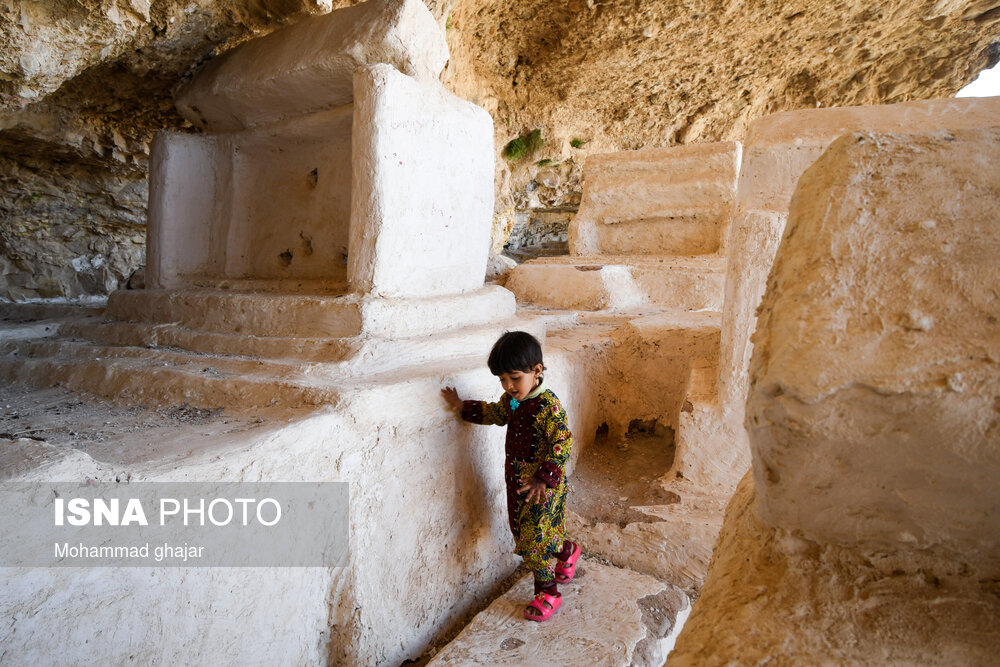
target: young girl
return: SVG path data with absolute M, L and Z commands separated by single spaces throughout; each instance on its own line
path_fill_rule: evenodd
M 572 437 L 567 424 L 567 416 L 555 394 L 545 386 L 543 375 L 544 367 L 540 343 L 527 332 L 514 331 L 503 334 L 494 345 L 488 359 L 490 371 L 498 377 L 505 392 L 496 403 L 468 400 L 462 402 L 453 386 L 441 389 L 445 400 L 464 420 L 480 424 L 507 425 L 505 471 L 508 517 L 516 544 L 515 551 L 534 572 L 535 599 L 526 607 L 525 616 L 528 620 L 543 621 L 551 617 L 562 603 L 556 584 L 571 582 L 581 551 L 579 546 L 565 539 L 563 518 L 566 495 L 566 466 L 571 453 Z M 558 559 L 555 567 L 550 563 L 553 558 Z

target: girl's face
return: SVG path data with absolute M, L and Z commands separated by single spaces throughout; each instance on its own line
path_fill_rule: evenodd
M 543 369 L 542 364 L 538 364 L 529 371 L 514 371 L 505 373 L 501 373 L 498 377 L 504 390 L 510 397 L 518 400 L 522 400 L 538 386 Z

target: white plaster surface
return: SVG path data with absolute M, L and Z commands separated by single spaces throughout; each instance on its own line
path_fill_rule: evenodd
M 341 337 L 367 334 L 395 337 L 425 334 L 446 329 L 497 322 L 514 315 L 515 305 L 513 295 L 505 289 L 490 285 L 471 293 L 408 299 L 387 299 L 354 294 L 340 295 L 252 292 L 215 289 L 169 290 L 120 290 L 110 295 L 107 315 L 117 320 L 159 323 L 179 323 L 190 329 L 259 336 L 320 337 Z
M 492 220 L 494 157 L 492 120 L 487 112 L 447 92 L 437 79 L 449 56 L 444 36 L 427 7 L 418 0 L 374 0 L 313 18 L 245 43 L 209 63 L 179 94 L 177 108 L 208 134 L 197 136 L 162 133 L 155 142 L 151 174 L 150 286 L 175 288 L 226 280 L 285 281 L 287 290 L 296 290 L 295 281 L 326 281 L 328 288 L 348 281 L 354 291 L 385 297 L 420 297 L 473 291 L 483 286 Z
M 450 665 L 564 665 L 569 664 L 619 666 L 655 663 L 636 660 L 636 645 L 646 637 L 648 630 L 637 602 L 641 598 L 658 594 L 672 588 L 661 581 L 624 569 L 610 567 L 591 560 L 580 560 L 575 581 L 559 588 L 564 598 L 560 610 L 549 620 L 541 623 L 524 620 L 523 611 L 533 594 L 531 574 L 526 575 L 508 592 L 475 617 L 456 639 L 435 656 L 428 667 Z M 662 603 L 663 613 L 670 618 L 668 628 L 678 627 L 677 620 L 690 606 L 684 594 L 674 588 L 673 595 Z M 654 664 L 661 664 L 665 654 L 657 650 L 651 654 L 660 659 Z M 672 639 L 668 630 L 667 643 Z
M 353 108 L 349 105 L 335 110 L 299 117 L 263 128 L 224 135 L 219 140 L 220 149 L 232 160 L 229 181 L 216 187 L 222 198 L 217 208 L 218 242 L 223 241 L 223 247 L 216 247 L 216 275 L 270 279 L 323 279 L 336 282 L 345 282 L 349 237 L 351 185 L 351 144 Z
M 472 355 L 482 359 L 503 330 L 524 329 L 544 340 L 545 322 L 515 319 L 513 294 L 497 286 L 486 286 L 477 293 L 425 299 L 383 299 L 350 295 L 341 299 L 287 294 L 245 294 L 148 290 L 115 293 L 110 310 L 119 321 L 64 323 L 61 338 L 11 341 L 1 347 L 0 376 L 38 386 L 61 385 L 143 405 L 181 401 L 198 406 L 299 406 L 326 405 L 338 401 L 345 382 L 390 372 L 401 367 L 444 362 Z M 354 320 L 358 328 L 342 331 L 338 338 L 328 327 L 344 326 Z
M 183 275 L 206 272 L 210 261 L 214 230 L 217 226 L 215 214 L 216 178 L 226 164 L 220 155 L 216 139 L 204 136 L 160 131 L 155 135 L 150 152 L 150 190 L 147 227 L 147 261 L 146 280 L 149 287 L 168 287 L 180 284 Z
M 461 396 L 495 398 L 501 389 L 484 365 L 488 347 L 475 356 L 360 378 L 342 385 L 340 395 L 319 411 L 235 407 L 201 424 L 158 432 L 124 427 L 87 447 L 45 444 L 32 440 L 7 441 L 0 462 L 6 479 L 94 479 L 246 481 L 342 480 L 351 481 L 351 564 L 343 569 L 157 569 L 5 570 L 0 573 L 0 613 L 10 620 L 0 630 L 5 659 L 13 664 L 84 663 L 119 664 L 130 661 L 198 663 L 395 665 L 418 656 L 440 635 L 465 616 L 516 565 L 506 521 L 502 470 L 504 429 L 466 425 L 443 407 L 438 389 L 445 384 L 457 386 Z M 547 346 L 548 381 L 565 404 L 582 448 L 593 429 L 588 386 L 573 381 L 586 361 L 583 355 Z M 111 363 L 94 364 L 109 374 L 96 382 L 115 382 Z M 67 617 L 75 619 L 69 632 L 52 633 Z M 159 379 L 146 374 L 137 380 L 154 386 Z M 262 390 L 276 392 L 276 383 L 262 383 Z
M 342 480 L 351 481 L 352 562 L 346 569 L 332 571 L 323 569 L 87 570 L 5 570 L 0 577 L 0 607 L 12 622 L 3 628 L 4 661 L 39 664 L 57 660 L 120 664 L 133 654 L 136 660 L 157 662 L 169 654 L 174 662 L 392 664 L 417 655 L 434 634 L 446 627 L 513 568 L 504 514 L 501 429 L 472 430 L 442 408 L 438 391 L 442 377 L 418 379 L 355 391 L 340 407 L 295 418 L 289 423 L 276 419 L 254 431 L 227 435 L 207 425 L 185 437 L 162 438 L 145 447 L 112 448 L 101 455 L 97 471 L 90 457 L 60 469 L 61 477 L 130 475 L 132 480 Z M 495 381 L 484 369 L 448 377 L 466 392 L 493 394 Z M 74 624 L 75 631 L 51 633 L 68 616 L 87 621 Z M 39 454 L 25 452 L 22 459 L 40 460 Z M 207 430 L 216 430 L 214 437 L 198 437 Z M 19 465 L 7 456 L 6 469 Z M 17 475 L 21 480 L 31 473 L 31 467 Z M 40 445 L 29 441 L 33 453 Z
M 260 38 L 249 41 L 213 60 L 178 93 L 177 106 L 182 115 L 197 126 L 212 132 L 234 131 L 349 104 L 353 98 L 353 76 L 356 69 L 370 64 L 385 63 L 414 78 L 435 82 L 448 60 L 448 49 L 444 36 L 429 10 L 421 0 L 371 0 L 363 3 L 304 20 Z
M 148 228 L 149 288 L 185 287 L 207 277 L 239 279 L 322 279 L 332 283 L 346 281 L 350 215 L 352 106 L 296 118 L 263 128 L 225 134 L 197 135 L 169 132 L 158 133 L 152 147 L 150 214 Z
M 373 65 L 356 71 L 352 168 L 353 174 L 350 244 L 348 275 L 353 290 L 383 296 L 424 296 L 478 289 L 483 284 L 489 247 L 489 231 L 492 223 L 494 156 L 492 119 L 486 111 L 450 94 L 436 81 L 418 81 L 403 75 L 389 65 Z
M 793 197 L 789 220 L 768 285 L 754 342 L 753 385 L 746 412 L 762 519 L 820 542 L 886 548 L 921 548 L 949 554 L 994 576 L 1000 571 L 1000 493 L 995 482 L 1000 472 L 1000 449 L 996 397 L 1000 393 L 997 260 L 1000 248 L 1000 128 L 914 134 L 854 133 L 837 140 L 803 175 Z

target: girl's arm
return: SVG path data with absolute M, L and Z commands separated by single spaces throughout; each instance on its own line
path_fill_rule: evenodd
M 461 417 L 465 420 L 473 423 L 491 425 L 506 425 L 510 416 L 510 409 L 507 396 L 505 392 L 497 402 L 492 403 L 483 401 L 467 400 L 463 401 Z
M 566 466 L 569 460 L 572 448 L 572 436 L 568 426 L 566 413 L 557 401 L 544 407 L 539 416 L 540 424 L 544 437 L 537 456 L 540 463 L 534 477 L 544 482 L 547 487 L 552 488 L 557 487 L 565 476 Z
M 441 393 L 449 408 L 459 414 L 464 420 L 479 424 L 498 425 L 504 425 L 509 421 L 510 411 L 506 393 L 503 394 L 497 403 L 469 400 L 464 401 L 458 396 L 456 388 L 448 386 L 441 389 Z

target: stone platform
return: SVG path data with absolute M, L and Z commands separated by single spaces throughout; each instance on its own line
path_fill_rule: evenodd
M 526 575 L 511 589 L 474 618 L 461 634 L 434 657 L 427 667 L 487 665 L 599 665 L 611 667 L 662 665 L 691 609 L 687 596 L 675 587 L 647 576 L 584 558 L 579 561 L 574 581 L 559 588 L 564 600 L 560 609 L 548 622 L 528 622 L 523 616 L 524 607 L 532 598 L 532 575 Z
M 241 292 L 216 289 L 116 291 L 103 315 L 38 324 L 21 336 L 0 336 L 0 377 L 41 387 L 58 385 L 143 405 L 182 402 L 201 407 L 230 406 L 314 406 L 336 403 L 340 385 L 351 383 L 351 378 L 471 356 L 484 357 L 494 341 L 506 329 L 525 329 L 544 340 L 544 323 L 514 318 L 514 295 L 500 287 L 489 286 L 472 293 L 420 299 L 391 299 L 349 294 Z
M 631 151 L 590 156 L 586 168 L 586 183 L 579 213 L 572 222 L 569 235 L 570 251 L 573 255 L 606 254 L 682 255 L 713 254 L 724 248 L 732 212 L 741 152 L 740 143 L 720 142 Z

